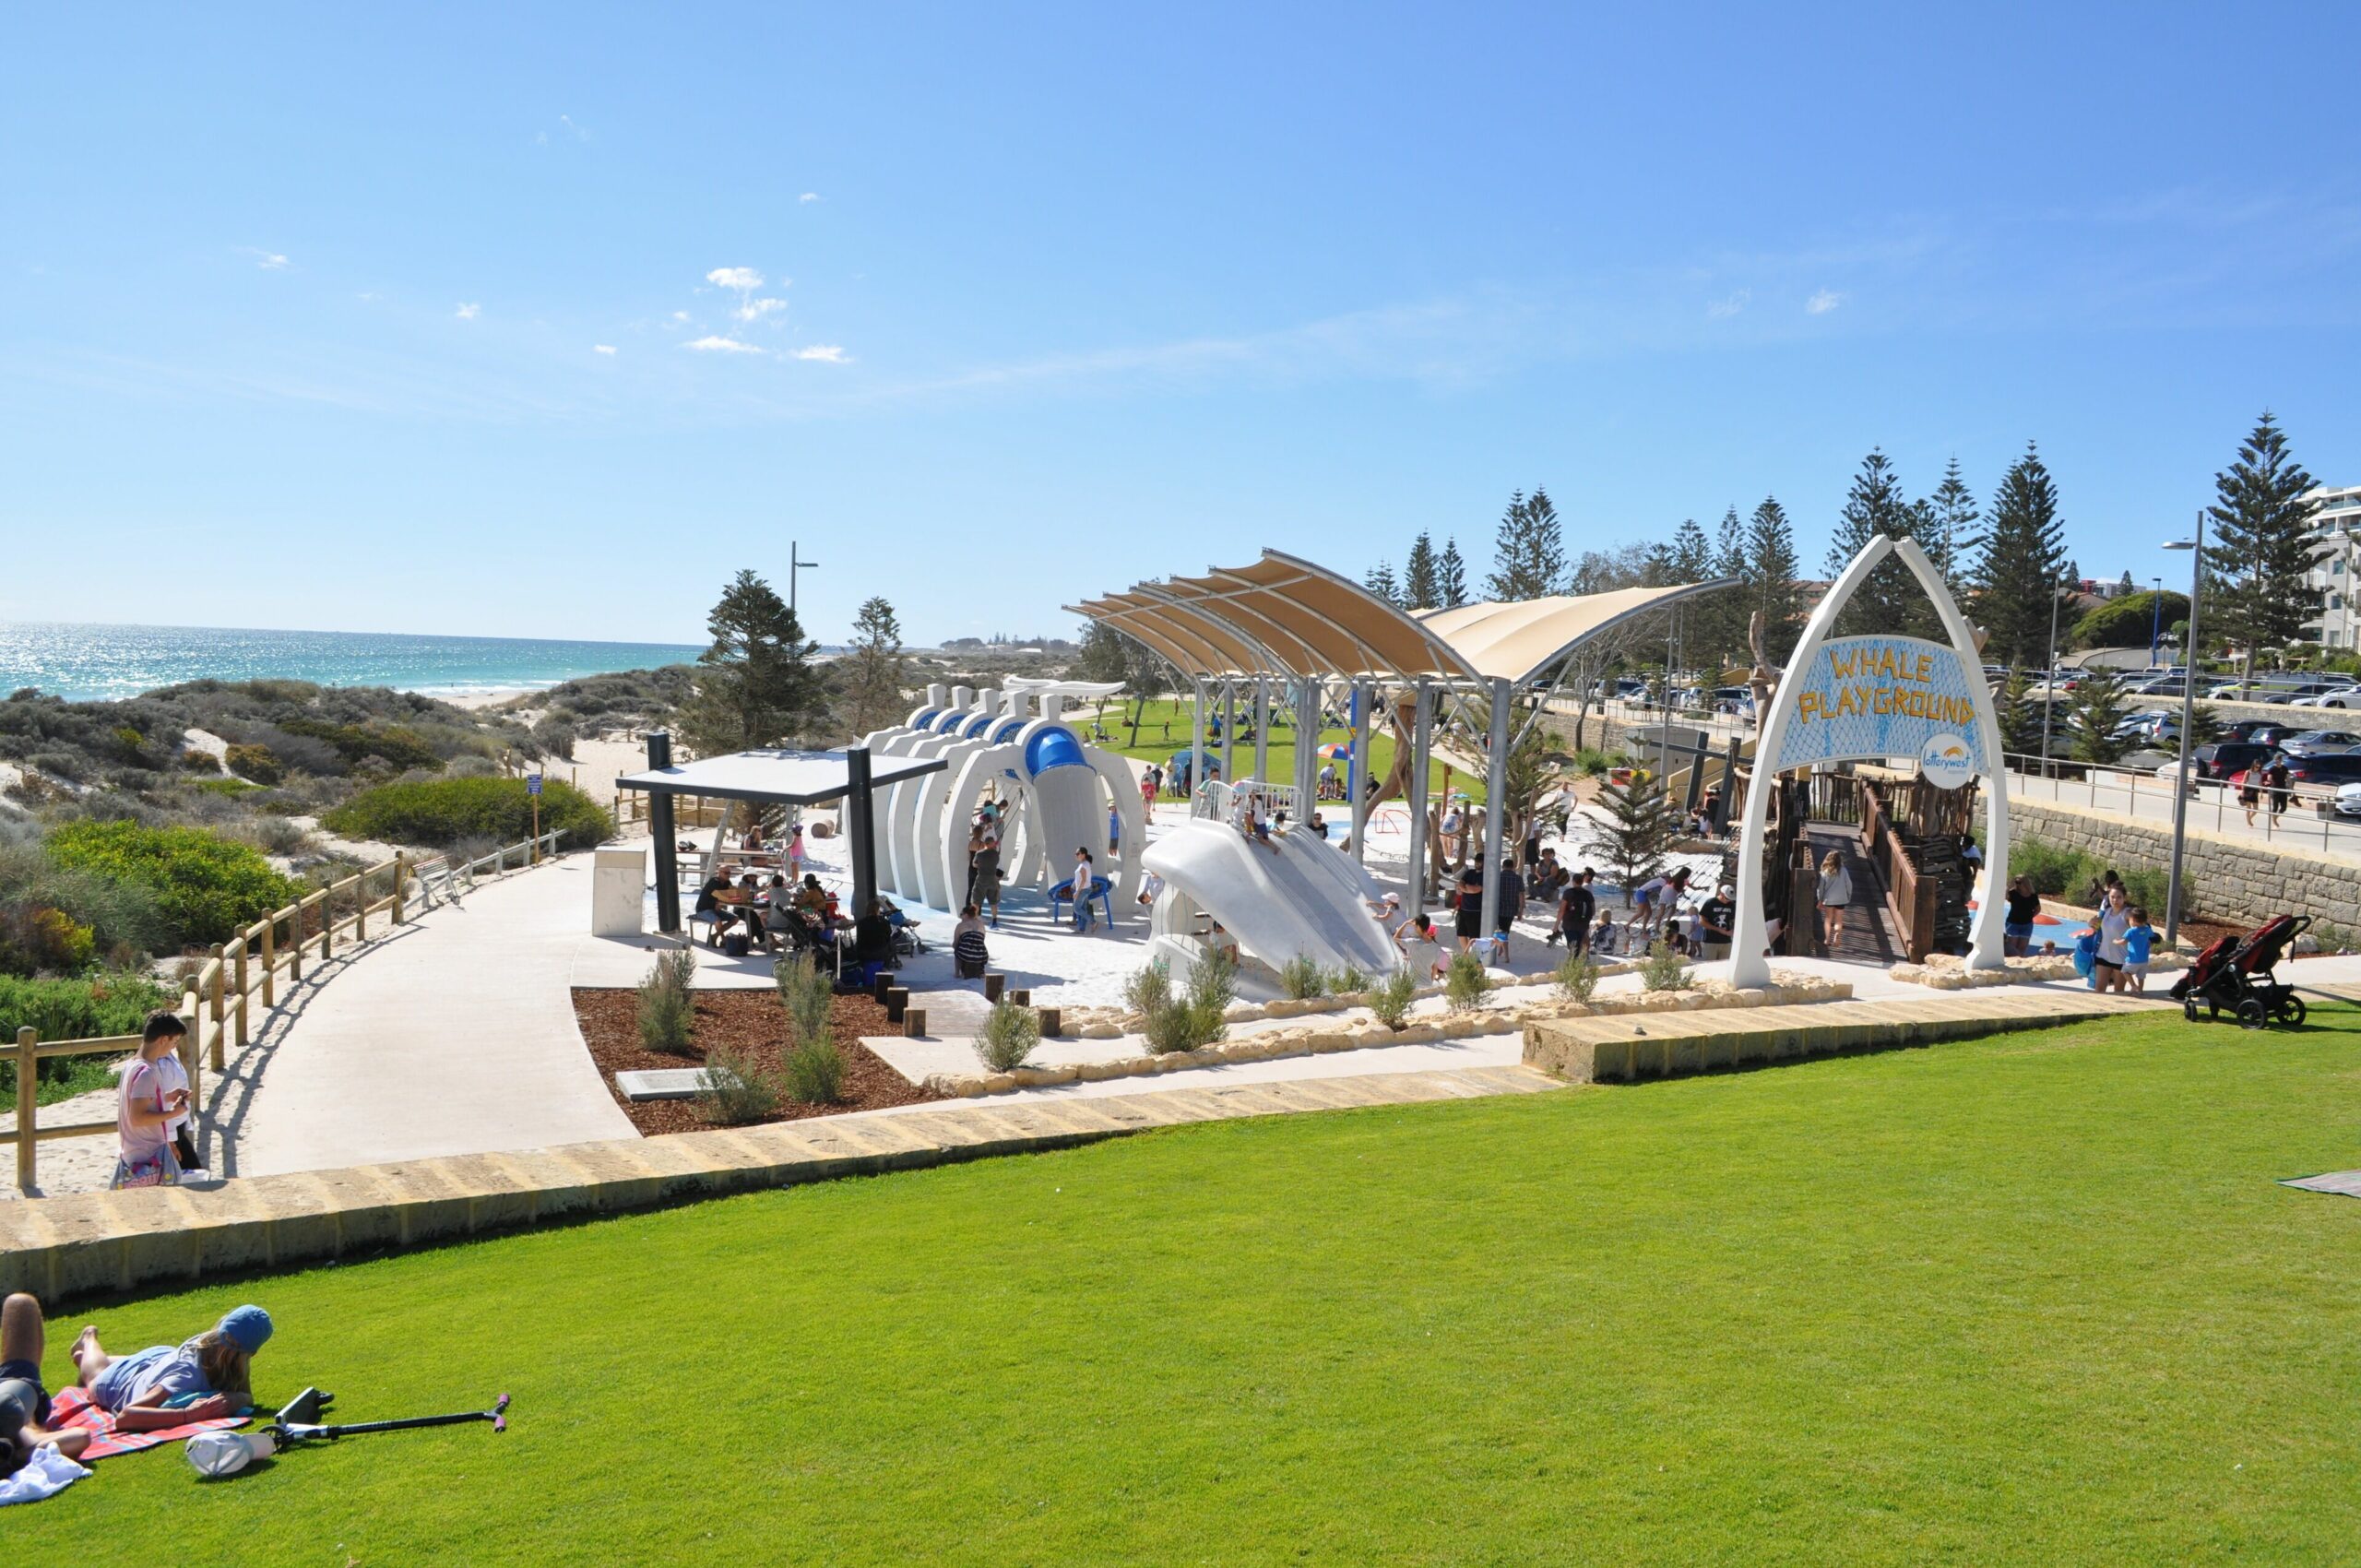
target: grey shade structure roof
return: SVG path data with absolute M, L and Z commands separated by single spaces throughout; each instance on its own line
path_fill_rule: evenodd
M 1445 639 L 1484 676 L 1507 679 L 1523 686 L 1542 680 L 1578 647 L 1640 616 L 1695 596 L 1739 585 L 1737 578 L 1721 578 L 1701 583 L 1629 588 L 1580 596 L 1553 596 L 1526 601 L 1474 603 L 1448 610 L 1423 610 L 1412 612 L 1431 631 Z
M 846 751 L 757 749 L 692 761 L 620 777 L 617 786 L 662 793 L 809 806 L 843 797 L 853 788 Z M 882 758 L 869 778 L 872 789 L 939 771 L 948 766 L 944 758 Z

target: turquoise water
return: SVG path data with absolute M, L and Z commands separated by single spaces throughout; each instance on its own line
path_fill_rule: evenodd
M 192 680 L 299 679 L 326 685 L 377 685 L 444 697 L 547 686 L 573 677 L 693 660 L 703 649 L 692 646 L 505 638 L 99 624 L 0 623 L 0 697 L 26 686 L 74 700 L 114 699 Z

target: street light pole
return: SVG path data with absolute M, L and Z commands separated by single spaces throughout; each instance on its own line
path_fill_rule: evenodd
M 818 562 L 801 560 L 800 556 L 800 541 L 790 541 L 790 584 L 789 607 L 791 615 L 797 612 L 797 580 L 800 570 L 816 568 Z
M 2049 755 L 2052 717 L 2058 695 L 2056 687 L 2056 647 L 2058 607 L 2063 596 L 2062 584 L 2053 579 L 2049 588 L 2052 602 L 2044 683 L 2045 702 L 2041 745 L 2042 772 L 2045 778 L 2049 773 Z
M 2206 517 L 2201 508 L 2193 541 L 2170 541 L 2165 549 L 2189 549 L 2192 553 L 2192 576 L 2189 604 L 2186 664 L 2179 742 L 2179 763 L 2177 779 L 2165 940 L 2166 951 L 2174 950 L 2180 910 L 2188 799 L 2194 783 L 2190 777 L 2194 695 L 2201 643 L 2199 639 L 2199 592 L 2201 580 L 2202 549 Z
M 2152 631 L 2150 666 L 2152 670 L 2155 667 L 2157 652 L 2161 632 L 2161 578 L 2152 578 Z

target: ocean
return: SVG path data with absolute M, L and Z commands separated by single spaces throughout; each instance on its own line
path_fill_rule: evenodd
M 703 649 L 694 646 L 508 638 L 101 624 L 0 623 L 0 697 L 28 686 L 71 700 L 114 699 L 203 677 L 231 681 L 283 677 L 339 686 L 380 685 L 441 697 L 545 687 L 574 677 L 694 660 Z

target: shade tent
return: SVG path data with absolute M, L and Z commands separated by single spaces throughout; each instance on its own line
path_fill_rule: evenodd
M 1408 612 L 1347 578 L 1298 557 L 1268 549 L 1253 563 L 1146 583 L 1067 606 L 1070 610 L 1131 636 L 1169 661 L 1194 688 L 1192 778 L 1207 779 L 1205 726 L 1210 684 L 1221 682 L 1227 705 L 1240 682 L 1251 683 L 1257 712 L 1267 712 L 1275 683 L 1292 698 L 1299 735 L 1316 736 L 1323 724 L 1329 682 L 1348 683 L 1353 731 L 1352 845 L 1358 857 L 1366 834 L 1365 776 L 1370 714 L 1381 684 L 1414 688 L 1412 863 L 1418 864 L 1425 839 L 1426 767 L 1430 747 L 1430 692 L 1481 695 L 1489 712 L 1485 747 L 1491 799 L 1502 797 L 1513 693 L 1558 680 L 1581 646 L 1631 621 L 1691 596 L 1735 585 L 1733 579 Z M 1484 925 L 1491 930 L 1501 855 L 1502 813 L 1487 813 Z M 1296 748 L 1297 800 L 1308 803 L 1314 792 L 1312 747 Z M 1263 724 L 1257 723 L 1256 778 L 1261 777 Z
M 617 788 L 641 790 L 651 795 L 651 825 L 656 854 L 659 931 L 676 933 L 680 929 L 677 842 L 672 824 L 671 798 L 683 795 L 805 807 L 845 799 L 844 821 L 852 861 L 854 913 L 864 912 L 876 888 L 872 790 L 943 769 L 942 758 L 883 758 L 874 769 L 865 745 L 825 752 L 765 747 L 677 764 L 670 762 L 670 735 L 658 731 L 648 737 L 649 768 L 617 778 Z
M 1581 647 L 1634 619 L 1691 598 L 1738 585 L 1735 578 L 1723 578 L 1703 583 L 1622 588 L 1591 595 L 1547 597 L 1525 601 L 1475 603 L 1444 610 L 1423 610 L 1412 612 L 1430 633 L 1443 639 L 1483 677 L 1507 679 L 1522 686 L 1544 681 Z

